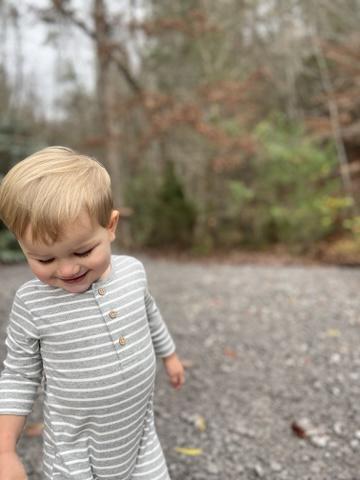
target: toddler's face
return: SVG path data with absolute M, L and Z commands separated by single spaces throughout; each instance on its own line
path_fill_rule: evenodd
M 93 282 L 106 277 L 110 270 L 111 248 L 111 243 L 115 238 L 115 232 L 118 219 L 118 212 L 113 210 L 108 228 L 101 227 L 97 222 L 92 222 L 88 214 L 83 213 L 76 222 L 67 225 L 61 238 L 49 246 L 41 241 L 33 242 L 31 236 L 31 227 L 27 229 L 23 239 L 19 242 L 31 269 L 35 276 L 48 285 L 61 288 L 71 293 L 81 293 L 86 291 Z

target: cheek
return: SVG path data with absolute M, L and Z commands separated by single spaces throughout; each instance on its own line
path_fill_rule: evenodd
M 42 281 L 47 281 L 51 275 L 46 267 L 41 265 L 36 262 L 29 260 L 28 259 L 28 263 L 31 270 L 36 277 Z
M 110 249 L 102 249 L 99 253 L 98 251 L 91 260 L 91 265 L 94 269 L 99 268 L 103 268 L 103 267 L 108 265 L 110 261 L 110 256 L 111 254 Z

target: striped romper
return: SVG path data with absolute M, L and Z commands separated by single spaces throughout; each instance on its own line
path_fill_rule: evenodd
M 44 398 L 44 432 L 43 471 L 45 480 L 170 480 L 166 464 L 154 425 L 153 400 L 156 356 L 165 357 L 175 352 L 174 343 L 147 287 L 146 275 L 142 263 L 130 256 L 111 256 L 111 272 L 107 278 L 96 282 L 84 293 L 74 294 L 47 285 L 36 279 L 27 282 L 17 291 L 11 312 L 6 343 L 8 351 L 0 381 L 0 414 L 29 415 L 40 384 L 43 380 Z

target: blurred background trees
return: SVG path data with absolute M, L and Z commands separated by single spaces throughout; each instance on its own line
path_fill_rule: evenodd
M 112 176 L 117 205 L 122 208 L 124 220 L 121 231 L 122 245 L 189 248 L 206 253 L 216 249 L 258 248 L 267 249 L 279 244 L 294 252 L 308 252 L 353 260 L 360 257 L 359 185 L 360 181 L 360 35 L 358 31 L 360 16 L 360 0 L 317 0 L 184 0 L 178 3 L 159 0 L 128 0 L 126 4 L 108 0 L 48 0 L 18 3 L 11 0 L 1 0 L 0 5 L 3 41 L 0 71 L 0 168 L 3 173 L 26 153 L 46 144 L 65 144 L 94 155 L 105 164 Z M 42 85 L 29 83 L 23 68 L 22 40 L 25 16 L 33 18 L 33 28 L 46 28 L 48 43 L 61 53 L 64 41 L 76 51 L 78 34 L 87 39 L 93 57 L 92 82 L 87 83 L 79 73 L 81 67 L 64 53 L 58 56 L 56 79 L 60 93 L 51 112 L 41 102 Z M 5 37 L 10 31 L 13 39 L 9 69 L 9 51 Z

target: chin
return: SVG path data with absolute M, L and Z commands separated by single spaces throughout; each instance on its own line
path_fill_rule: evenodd
M 62 289 L 69 293 L 75 293 L 73 294 L 79 293 L 83 293 L 89 289 L 90 285 L 85 285 L 80 286 L 61 286 Z

